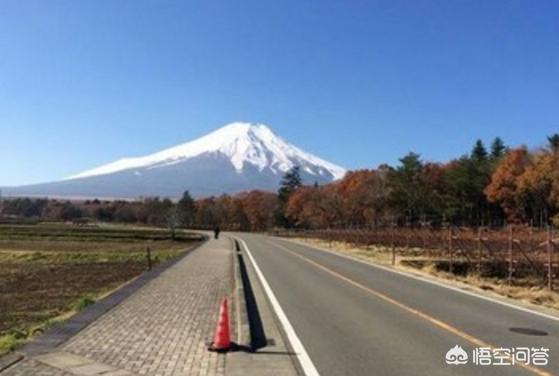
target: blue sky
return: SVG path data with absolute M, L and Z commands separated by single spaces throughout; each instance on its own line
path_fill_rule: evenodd
M 402 1 L 258 0 L 228 1 L 123 1 L 1 0 L 0 11 L 0 186 L 55 180 L 122 157 L 147 154 L 192 139 L 231 121 L 266 122 L 281 136 L 308 151 L 349 168 L 373 167 L 383 162 L 393 163 L 410 149 L 420 153 L 427 160 L 445 161 L 468 151 L 477 137 L 489 141 L 498 134 L 509 144 L 542 145 L 546 136 L 559 130 L 559 1 L 480 0 Z

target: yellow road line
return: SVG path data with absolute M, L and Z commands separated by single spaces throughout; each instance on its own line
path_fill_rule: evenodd
M 406 305 L 384 294 L 366 286 L 335 271 L 300 254 L 291 250 L 280 244 L 267 241 L 272 245 L 282 249 L 310 264 L 328 273 L 333 276 L 346 282 L 379 298 L 400 308 L 429 322 L 435 326 L 447 331 L 465 340 L 478 347 L 487 347 L 495 350 L 497 347 L 466 333 L 455 327 L 421 311 Z M 537 375 L 542 376 L 552 376 L 552 374 L 542 369 L 521 363 L 515 363 L 515 366 L 520 367 L 532 372 Z

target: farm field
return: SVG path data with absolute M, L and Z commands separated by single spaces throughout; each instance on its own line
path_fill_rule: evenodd
M 153 265 L 177 256 L 201 238 L 197 235 L 178 231 L 173 241 L 168 230 L 163 229 L 128 227 L 86 227 L 58 224 L 39 224 L 34 225 L 0 225 L 0 353 L 7 351 L 34 334 L 42 332 L 66 317 L 90 304 L 97 298 L 134 278 L 147 269 L 146 247 L 149 247 Z

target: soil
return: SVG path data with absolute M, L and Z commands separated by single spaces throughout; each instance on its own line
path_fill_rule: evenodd
M 61 314 L 71 304 L 85 295 L 95 295 L 118 286 L 140 274 L 145 268 L 145 264 L 126 262 L 96 262 L 92 263 L 59 264 L 39 263 L 0 263 L 0 333 L 16 328 L 23 328 Z

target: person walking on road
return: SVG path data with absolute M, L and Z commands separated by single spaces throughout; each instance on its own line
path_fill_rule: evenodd
M 217 239 L 219 238 L 219 234 L 221 230 L 220 230 L 219 226 L 216 226 L 214 229 L 214 238 Z

